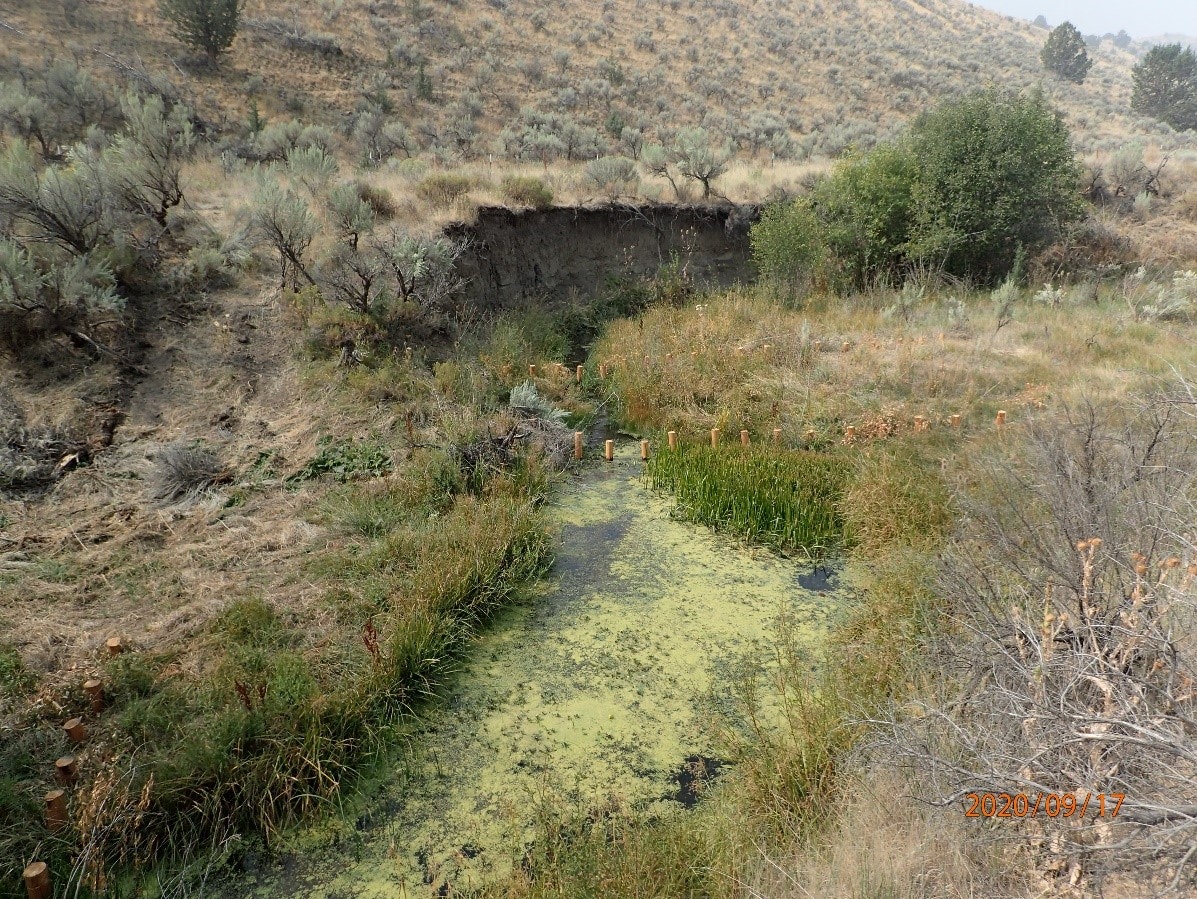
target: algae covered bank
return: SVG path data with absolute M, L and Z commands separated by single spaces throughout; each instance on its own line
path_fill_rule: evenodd
M 591 464 L 561 489 L 551 511 L 561 526 L 557 561 L 551 574 L 524 602 L 501 615 L 473 645 L 390 777 L 370 788 L 336 836 L 316 829 L 301 836 L 282 867 L 250 878 L 258 895 L 316 897 L 426 895 L 461 890 L 517 865 L 537 833 L 536 820 L 546 805 L 577 813 L 615 804 L 659 814 L 684 814 L 694 784 L 685 764 L 717 755 L 703 725 L 709 703 L 726 690 L 731 668 L 748 658 L 768 656 L 776 620 L 782 613 L 813 643 L 822 632 L 835 595 L 805 590 L 798 581 L 807 570 L 769 553 L 736 546 L 704 529 L 672 519 L 669 502 L 645 490 L 636 453 L 630 446 L 611 464 Z

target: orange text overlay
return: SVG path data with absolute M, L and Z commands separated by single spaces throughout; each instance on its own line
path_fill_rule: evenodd
M 1116 817 L 1126 795 L 1119 793 L 1078 793 L 969 793 L 965 798 L 965 813 L 966 817 L 1007 818 L 1047 817 L 1052 818 L 1083 818 L 1090 814 L 1093 818 Z

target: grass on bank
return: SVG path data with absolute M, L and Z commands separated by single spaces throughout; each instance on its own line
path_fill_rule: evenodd
M 842 456 L 799 451 L 781 451 L 768 447 L 735 445 L 714 447 L 682 443 L 674 450 L 659 451 L 650 459 L 646 472 L 650 487 L 674 494 L 681 517 L 729 532 L 747 540 L 822 559 L 846 537 L 840 507 L 852 464 Z
M 294 608 L 256 596 L 234 600 L 188 644 L 165 651 L 126 652 L 107 661 L 103 676 L 108 704 L 101 716 L 87 715 L 91 738 L 78 754 L 79 780 L 71 799 L 71 823 L 56 834 L 47 830 L 37 798 L 55 757 L 70 751 L 58 725 L 59 715 L 87 714 L 87 699 L 76 685 L 58 700 L 58 709 L 28 709 L 28 726 L 5 738 L 0 749 L 1 896 L 22 895 L 20 869 L 35 856 L 49 862 L 60 883 L 69 876 L 72 890 L 107 879 L 117 894 L 139 895 L 143 885 L 131 871 L 177 871 L 197 857 L 219 855 L 235 835 L 265 837 L 336 800 L 415 703 L 433 690 L 438 676 L 487 617 L 545 569 L 551 560 L 552 540 L 538 508 L 551 477 L 535 450 L 516 452 L 506 464 L 463 472 L 451 445 L 403 448 L 396 439 L 379 437 L 365 443 L 323 442 L 292 486 L 320 480 L 344 483 L 313 491 L 333 538 L 323 552 L 314 553 L 305 576 L 326 585 L 320 608 Z M 466 442 L 487 422 L 485 410 L 472 410 L 453 423 L 455 440 Z M 21 667 L 5 652 L 0 669 L 6 691 L 27 685 Z M 371 389 L 386 372 L 380 369 L 369 383 L 349 387 Z

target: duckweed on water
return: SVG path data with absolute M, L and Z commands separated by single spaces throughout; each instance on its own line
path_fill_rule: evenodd
M 840 511 L 842 497 L 850 479 L 851 467 L 847 459 L 834 455 L 751 446 L 708 447 L 682 444 L 676 449 L 661 452 L 651 459 L 647 467 L 648 484 L 655 490 L 672 492 L 677 501 L 676 512 L 683 518 L 727 531 L 749 541 L 766 544 L 787 552 L 795 552 L 819 559 L 844 540 L 844 521 Z
M 796 626 L 802 644 L 812 649 L 820 643 L 839 596 L 804 591 L 797 585 L 798 566 L 771 553 L 732 546 L 718 536 L 671 518 L 668 502 L 645 490 L 634 448 L 626 447 L 612 466 L 590 467 L 551 504 L 551 516 L 563 528 L 555 569 L 529 602 L 506 612 L 478 639 L 424 725 L 413 735 L 411 753 L 403 770 L 368 791 L 355 824 L 339 834 L 313 832 L 294 849 L 303 861 L 284 883 L 271 877 L 258 884 L 258 896 L 316 897 L 426 895 L 504 882 L 532 845 L 553 853 L 566 823 L 594 809 L 634 809 L 655 820 L 670 821 L 685 814 L 679 801 L 678 771 L 688 758 L 717 756 L 720 749 L 709 730 L 709 702 L 732 691 L 731 674 L 747 662 L 768 664 L 776 621 L 783 615 Z

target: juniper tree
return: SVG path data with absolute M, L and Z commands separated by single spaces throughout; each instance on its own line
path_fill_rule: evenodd
M 1133 69 L 1134 87 L 1131 106 L 1134 111 L 1160 119 L 1178 130 L 1197 129 L 1197 55 L 1192 48 L 1184 48 L 1179 43 L 1153 47 Z
M 160 11 L 170 24 L 175 37 L 207 56 L 210 63 L 215 65 L 220 53 L 227 51 L 236 37 L 245 0 L 160 0 Z
M 1051 32 L 1041 52 L 1041 57 L 1044 67 L 1064 79 L 1078 84 L 1083 82 L 1093 63 L 1088 55 L 1084 39 L 1078 30 L 1068 21 L 1062 23 Z

